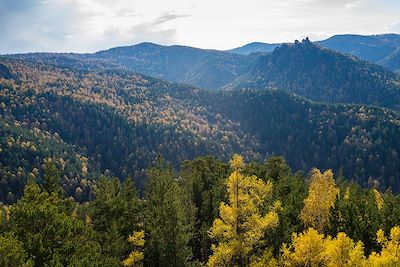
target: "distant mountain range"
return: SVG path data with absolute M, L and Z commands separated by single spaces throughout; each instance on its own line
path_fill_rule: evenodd
M 248 55 L 252 53 L 267 53 L 271 52 L 276 48 L 282 45 L 282 43 L 272 44 L 265 43 L 259 42 L 254 42 L 245 45 L 241 47 L 236 48 L 226 51 L 229 52 L 244 55 Z
M 111 69 L 131 71 L 159 78 L 165 80 L 187 84 L 210 90 L 248 88 L 278 88 L 313 100 L 338 103 L 355 103 L 382 106 L 400 110 L 400 77 L 394 73 L 380 66 L 358 59 L 354 56 L 337 52 L 324 48 L 319 44 L 312 43 L 307 39 L 293 44 L 285 44 L 277 48 L 272 53 L 252 53 L 248 55 L 241 55 L 229 52 L 213 50 L 206 50 L 184 46 L 163 46 L 150 43 L 144 43 L 132 46 L 114 48 L 92 54 L 65 54 L 45 53 L 10 55 L 6 57 L 20 59 L 63 67 L 70 67 L 82 69 L 89 71 L 96 69 Z M 385 40 L 396 42 L 395 35 L 388 35 Z M 387 61 L 393 63 L 397 53 L 393 52 L 393 61 Z M 330 43 L 334 43 L 339 41 L 331 38 Z

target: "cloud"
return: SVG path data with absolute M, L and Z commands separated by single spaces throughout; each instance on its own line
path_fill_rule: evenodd
M 389 32 L 396 33 L 400 33 L 400 20 L 397 21 L 389 25 L 388 28 Z
M 345 4 L 345 8 L 347 9 L 351 9 L 360 7 L 361 3 L 361 1 L 354 1 L 356 2 L 352 2 Z
M 181 14 L 177 14 L 173 11 L 168 11 L 170 12 L 165 12 L 159 16 L 159 17 L 154 20 L 153 25 L 156 25 L 165 23 L 169 21 L 175 20 L 181 18 L 189 17 L 189 15 Z
M 135 44 L 139 42 L 150 41 L 162 44 L 182 44 L 206 48 L 225 49 L 251 41 L 276 42 L 284 42 L 307 36 L 313 39 L 320 39 L 332 34 L 343 33 L 375 34 L 387 31 L 400 32 L 398 23 L 392 23 L 399 20 L 400 1 L 396 0 L 251 0 L 242 1 L 222 0 L 179 0 L 159 1 L 131 0 L 0 0 L 0 54 L 8 53 L 44 51 L 71 52 L 92 52 L 116 46 Z
M 176 42 L 176 29 L 168 24 L 178 19 L 188 17 L 188 15 L 178 13 L 172 10 L 162 12 L 152 18 L 145 16 L 135 9 L 135 5 L 130 5 L 131 1 L 120 1 L 114 5 L 109 1 L 101 0 L 44 0 L 38 1 L 22 0 L 18 1 L 10 0 L 0 0 L 0 35 L 3 39 L 0 43 L 0 53 L 34 52 L 43 51 L 57 51 L 92 52 L 113 46 L 128 45 L 145 41 L 150 41 L 165 44 Z

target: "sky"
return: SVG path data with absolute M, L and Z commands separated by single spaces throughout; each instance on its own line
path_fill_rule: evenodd
M 133 45 L 142 42 L 152 42 L 165 45 L 179 44 L 203 48 L 228 49 L 256 41 L 269 43 L 290 42 L 307 37 L 313 40 L 321 40 L 336 34 L 352 33 L 361 34 L 400 33 L 400 0 L 394 0 L 187 0 L 12 0 L 0 0 L 0 54 L 30 52 L 93 52 L 119 46 Z

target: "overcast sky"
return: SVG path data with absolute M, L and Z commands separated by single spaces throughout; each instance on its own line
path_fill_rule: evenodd
M 228 49 L 254 41 L 269 42 L 285 42 L 309 36 L 311 40 L 319 40 L 340 33 L 374 34 L 391 32 L 400 33 L 400 0 L 394 0 L 188 0 L 14 0 L 0 0 L 0 53 L 53 51 L 62 52 L 91 52 L 117 46 L 130 45 L 146 41 L 162 44 L 181 44 L 204 48 Z

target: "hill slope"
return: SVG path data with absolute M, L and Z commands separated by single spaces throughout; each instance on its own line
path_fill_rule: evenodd
M 183 46 L 162 46 L 150 43 L 143 43 L 138 45 L 127 47 L 113 48 L 109 50 L 98 52 L 92 56 L 96 58 L 106 59 L 117 64 L 121 65 L 133 71 L 175 82 L 179 82 L 189 84 L 203 88 L 212 89 L 216 89 L 220 87 L 233 79 L 240 73 L 247 69 L 247 65 L 251 62 L 251 58 L 215 50 L 206 50 Z
M 375 63 L 378 63 L 394 51 L 400 46 L 400 35 L 396 34 L 392 34 L 372 35 L 368 36 L 358 35 L 353 35 L 348 34 L 344 35 L 336 35 L 324 40 L 317 43 L 324 47 L 328 48 L 344 53 L 353 55 L 361 59 Z M 395 70 L 390 68 L 388 69 Z
M 400 46 L 400 34 L 363 35 L 347 34 L 335 35 L 325 40 L 314 42 L 321 46 L 346 54 L 355 56 L 363 60 L 383 66 L 392 71 L 399 72 L 400 68 L 400 64 L 399 60 L 389 60 L 394 56 L 392 55 Z M 277 47 L 281 46 L 283 44 L 272 44 L 257 42 L 252 43 L 240 47 L 229 50 L 229 52 L 245 55 L 257 52 L 272 52 Z
M 25 124 L 26 129 L 46 131 L 82 153 L 94 169 L 120 177 L 135 176 L 140 187 L 142 183 L 141 173 L 152 161 L 158 152 L 174 163 L 202 155 L 211 154 L 226 160 L 234 153 L 240 153 L 250 160 L 262 160 L 269 155 L 277 154 L 284 155 L 293 168 L 307 170 L 315 166 L 322 168 L 344 169 L 345 175 L 367 186 L 369 180 L 377 179 L 383 188 L 391 186 L 396 192 L 399 188 L 400 160 L 397 155 L 400 151 L 400 118 L 398 114 L 389 110 L 364 106 L 319 104 L 278 90 L 248 90 L 211 92 L 161 81 L 153 78 L 121 71 L 101 71 L 93 72 L 64 69 L 16 60 L 0 60 L 13 74 L 13 79 L 0 79 L 0 83 L 5 90 L 1 90 L 1 100 L 4 104 L 1 113 L 2 118 Z
M 147 43 L 126 47 L 115 48 L 93 54 L 49 54 L 45 53 L 33 54 L 11 55 L 10 57 L 67 68 L 77 69 L 87 71 L 111 70 L 118 71 L 133 71 L 161 78 L 165 80 L 189 84 L 203 88 L 215 90 L 221 88 L 231 89 L 240 88 L 254 88 L 277 87 L 314 100 L 332 102 L 368 104 L 377 105 L 396 109 L 400 109 L 400 77 L 383 68 L 331 50 L 323 48 L 308 41 L 286 44 L 278 48 L 272 54 L 262 55 L 254 53 L 248 56 L 213 50 L 205 50 L 181 46 L 163 46 Z M 387 65 L 391 62 L 388 58 Z
M 352 103 L 376 105 L 400 110 L 400 77 L 393 73 L 379 66 L 320 47 L 307 40 L 293 44 L 288 44 L 276 49 L 271 55 L 260 56 L 254 68 L 231 84 L 226 88 L 256 88 L 277 87 L 313 100 L 335 103 Z

